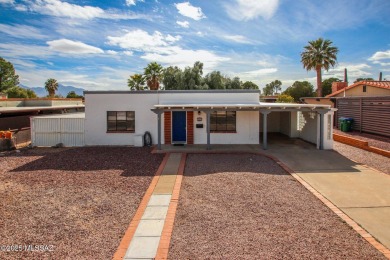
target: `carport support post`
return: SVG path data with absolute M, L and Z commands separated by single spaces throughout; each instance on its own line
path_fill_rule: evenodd
M 207 150 L 210 150 L 211 149 L 210 144 L 210 111 L 206 111 L 206 123 L 207 139 Z
M 263 149 L 266 150 L 267 150 L 267 115 L 272 112 L 268 111 L 261 111 L 261 112 L 263 116 Z
M 321 110 L 316 112 L 319 114 L 320 118 L 320 135 L 319 146 L 319 150 L 323 150 L 325 148 L 323 147 L 324 141 L 324 136 L 323 138 L 324 132 L 324 114 L 328 112 L 327 111 Z
M 157 149 L 160 150 L 161 150 L 161 117 L 162 111 L 157 111 L 158 123 L 158 144 Z

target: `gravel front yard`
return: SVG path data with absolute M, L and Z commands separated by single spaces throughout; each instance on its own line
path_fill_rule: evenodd
M 373 168 L 381 171 L 387 174 L 390 174 L 390 158 L 374 153 L 357 148 L 352 146 L 337 142 L 334 142 L 334 150 L 349 159 L 359 163 L 367 165 Z
M 291 176 L 283 171 L 274 161 L 262 156 L 246 154 L 237 155 L 219 154 L 197 154 L 188 156 L 173 233 L 169 255 L 169 259 L 385 259 L 383 255 L 362 238 Z
M 150 154 L 150 148 L 110 147 L 86 147 L 84 148 L 39 148 L 6 155 L 0 158 L 0 246 L 5 245 L 53 245 L 44 249 L 54 249 L 50 252 L 33 252 L 29 251 L 13 252 L 0 252 L 0 259 L 111 259 L 117 248 L 150 182 L 162 160 L 163 155 Z

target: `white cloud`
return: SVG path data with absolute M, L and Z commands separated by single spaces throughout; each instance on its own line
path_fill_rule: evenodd
M 130 0 L 126 0 L 126 4 L 127 6 L 136 5 L 137 0 Z M 144 2 L 144 0 L 138 0 L 140 2 Z
M 125 51 L 122 53 L 128 56 L 133 56 L 133 52 L 131 51 Z
M 276 12 L 279 5 L 279 0 L 235 0 L 235 3 L 229 4 L 225 4 L 225 8 L 229 16 L 233 19 L 241 21 L 246 21 L 254 19 L 258 17 L 262 17 L 265 19 L 270 19 Z
M 22 58 L 33 57 L 44 58 L 48 56 L 52 55 L 52 53 L 46 46 L 32 45 L 20 44 L 4 43 L 0 43 L 0 53 L 2 53 L 4 57 L 13 58 Z
M 371 76 L 371 73 L 366 71 L 372 67 L 364 63 L 358 64 L 340 63 L 337 67 L 333 69 L 329 69 L 329 72 L 324 72 L 325 76 L 326 75 L 330 74 L 336 77 L 343 78 L 344 76 L 344 69 L 347 68 L 348 79 L 349 78 L 364 77 Z
M 140 57 L 148 61 L 157 61 L 169 65 L 182 67 L 191 66 L 197 61 L 201 61 L 204 65 L 205 72 L 215 67 L 218 63 L 229 60 L 229 58 L 219 56 L 210 51 L 206 50 L 187 50 L 180 47 L 170 47 L 172 48 L 166 49 L 162 52 L 154 52 L 148 53 Z
M 14 0 L 0 0 L 0 4 L 14 4 Z
M 222 37 L 224 38 L 238 43 L 249 44 L 252 42 L 244 36 L 240 35 L 226 35 Z
M 40 39 L 47 38 L 47 36 L 43 34 L 36 28 L 31 26 L 25 25 L 14 25 L 0 24 L 0 32 L 10 35 L 17 38 L 21 38 Z
M 48 41 L 47 44 L 48 44 L 50 49 L 59 52 L 70 54 L 96 54 L 103 53 L 105 52 L 101 49 L 78 41 L 74 41 L 66 39 L 62 39 L 58 40 Z
M 92 19 L 100 16 L 104 14 L 104 10 L 98 7 L 86 6 L 81 6 L 64 2 L 57 0 L 38 0 L 30 4 L 30 9 L 36 12 L 48 15 L 62 17 L 66 17 L 82 19 Z
M 200 7 L 196 7 L 192 6 L 190 2 L 185 2 L 181 3 L 176 3 L 175 6 L 180 14 L 186 17 L 192 18 L 192 19 L 196 20 L 200 20 L 207 17 L 203 14 L 203 13 Z
M 156 47 L 167 46 L 181 39 L 180 35 L 175 37 L 170 35 L 169 34 L 165 36 L 161 33 L 159 31 L 155 31 L 152 35 L 145 31 L 138 29 L 131 31 L 127 31 L 126 35 L 116 37 L 114 36 L 107 36 L 108 44 L 116 46 L 119 46 L 124 49 L 129 49 L 139 51 L 149 51 Z
M 276 72 L 279 70 L 276 68 L 264 68 L 262 69 L 250 71 L 244 72 L 242 73 L 252 77 L 260 76 L 268 74 L 271 74 Z
M 30 11 L 35 12 L 46 15 L 58 17 L 62 17 L 76 19 L 89 20 L 97 18 L 117 20 L 142 19 L 151 19 L 146 15 L 138 14 L 127 11 L 122 11 L 113 8 L 105 10 L 98 7 L 90 6 L 82 6 L 65 2 L 58 0 L 34 0 L 30 1 L 23 1 L 26 3 L 14 5 L 14 8 L 18 11 Z
M 373 54 L 368 60 L 371 61 L 376 64 L 380 64 L 382 66 L 389 66 L 390 64 L 390 63 L 386 62 L 380 62 L 383 60 L 390 60 L 390 50 L 386 50 L 388 51 L 379 51 Z
M 119 52 L 112 50 L 107 50 L 106 53 L 111 55 L 115 55 Z
M 189 26 L 189 22 L 187 21 L 177 21 L 176 23 L 182 27 L 184 28 L 188 28 Z

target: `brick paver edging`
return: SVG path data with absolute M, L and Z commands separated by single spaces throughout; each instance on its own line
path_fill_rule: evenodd
M 180 190 L 184 172 L 187 155 L 186 153 L 182 153 L 182 155 L 173 191 L 163 229 L 157 252 L 155 259 L 164 260 L 168 258 L 169 248 L 173 230 L 174 225 L 174 221 L 179 200 Z
M 160 165 L 147 190 L 144 195 L 142 200 L 125 233 L 113 257 L 113 260 L 122 260 L 124 257 L 132 239 L 139 223 L 143 215 L 152 194 L 155 187 L 164 168 L 168 160 L 170 153 L 166 153 L 163 160 Z
M 336 141 L 349 145 L 365 150 L 384 156 L 390 158 L 390 151 L 385 150 L 375 147 L 369 146 L 367 141 L 363 141 L 358 139 L 347 136 L 336 134 L 334 132 L 333 137 L 334 141 Z

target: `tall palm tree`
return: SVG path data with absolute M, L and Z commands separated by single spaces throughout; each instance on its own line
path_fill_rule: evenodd
M 128 86 L 129 86 L 131 90 L 144 90 L 145 78 L 142 74 L 134 74 L 133 76 L 132 74 L 128 80 Z
M 324 40 L 322 37 L 318 39 L 313 41 L 309 41 L 309 45 L 305 46 L 304 50 L 301 54 L 301 61 L 304 67 L 307 71 L 312 70 L 316 70 L 317 76 L 317 96 L 320 97 L 322 96 L 322 77 L 321 72 L 322 68 L 328 71 L 331 65 L 333 68 L 337 61 L 337 57 L 336 56 L 338 52 L 338 48 L 333 46 L 332 45 L 332 41 L 328 40 Z
M 159 82 L 163 71 L 163 67 L 161 65 L 156 62 L 150 62 L 146 68 L 144 68 L 144 74 L 146 78 L 147 82 L 147 84 L 150 90 L 158 90 L 159 88 Z
M 50 97 L 54 97 L 55 95 L 56 90 L 57 92 L 58 87 L 58 83 L 55 79 L 52 78 L 48 79 L 45 83 L 45 88 L 47 92 L 48 90 L 49 96 Z

